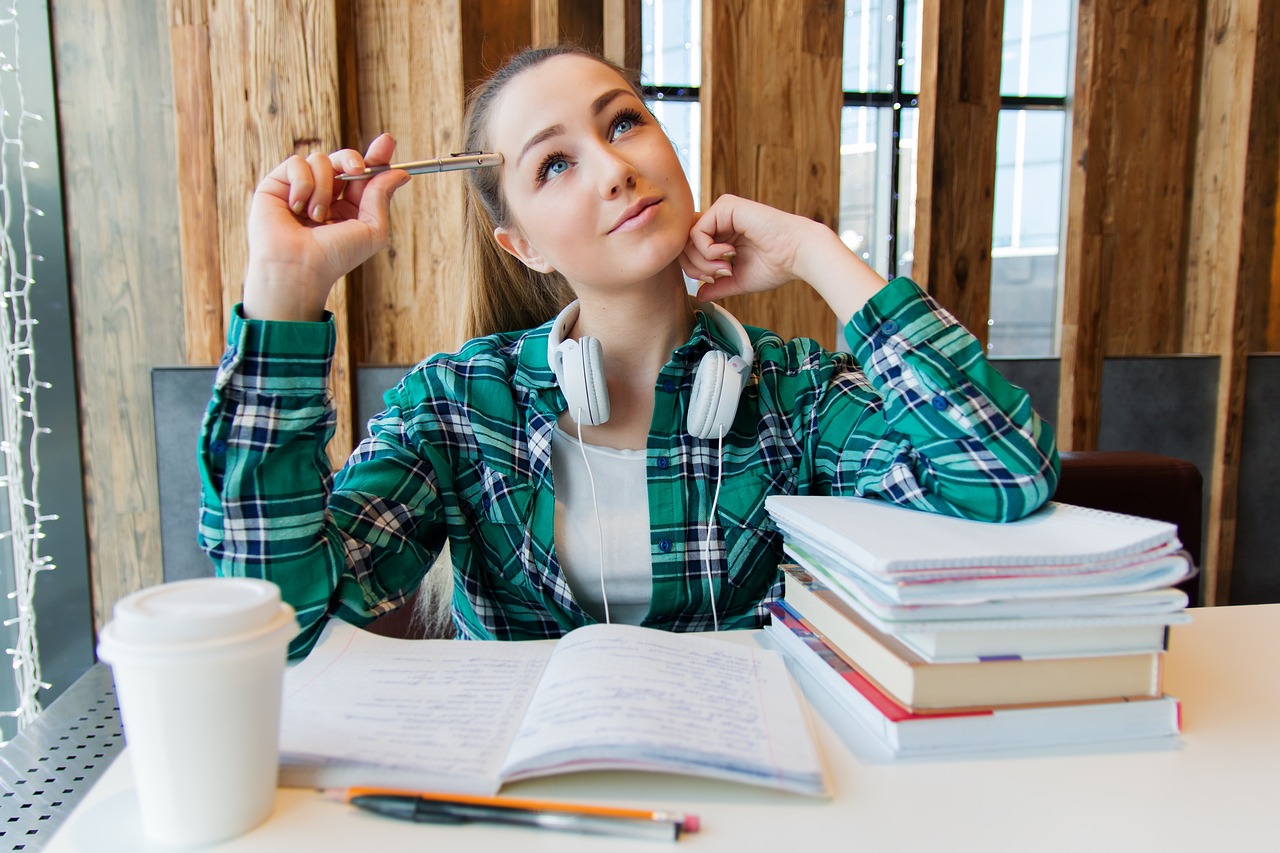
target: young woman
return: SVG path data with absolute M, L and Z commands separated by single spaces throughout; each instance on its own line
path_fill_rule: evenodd
M 329 615 L 363 623 L 404 603 L 447 542 L 451 548 L 454 623 L 461 638 L 550 638 L 593 620 L 627 621 L 677 631 L 757 626 L 780 588 L 781 537 L 763 509 L 768 494 L 842 494 L 874 496 L 917 508 L 997 521 L 1017 518 L 1041 506 L 1055 488 L 1058 466 L 1051 429 L 986 361 L 979 343 L 908 279 L 885 283 L 819 223 L 728 195 L 698 214 L 672 145 L 625 74 L 595 55 L 558 47 L 519 54 L 471 98 L 466 147 L 501 153 L 501 167 L 469 173 L 467 278 L 474 338 L 457 353 L 433 356 L 403 378 L 345 467 L 330 481 L 324 449 L 334 421 L 325 383 L 335 332 L 322 307 L 333 282 L 386 245 L 391 195 L 410 178 L 393 170 L 361 183 L 334 179 L 391 160 L 394 142 L 384 134 L 363 155 L 351 150 L 284 161 L 254 193 L 244 301 L 235 314 L 201 441 L 203 496 L 200 539 L 222 574 L 261 576 L 278 583 L 304 626 L 291 651 L 305 653 Z M 702 284 L 698 300 L 765 291 L 799 278 L 818 292 L 843 324 L 852 355 L 740 325 L 719 308 L 691 303 L 682 271 Z

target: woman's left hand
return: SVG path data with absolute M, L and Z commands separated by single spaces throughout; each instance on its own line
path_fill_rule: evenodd
M 797 262 L 806 243 L 816 238 L 815 229 L 823 226 L 806 218 L 781 211 L 758 202 L 726 194 L 721 196 L 695 220 L 679 263 L 687 276 L 705 283 L 698 293 L 699 300 L 712 300 L 739 294 L 768 291 L 799 277 Z
M 843 326 L 886 281 L 847 248 L 831 229 L 813 220 L 732 195 L 723 195 L 695 220 L 679 262 L 686 275 L 704 282 L 696 297 L 703 302 L 735 295 L 769 291 L 797 278 L 806 282 L 822 297 Z

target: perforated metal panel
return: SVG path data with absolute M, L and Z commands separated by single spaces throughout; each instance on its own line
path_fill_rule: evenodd
M 0 849 L 30 853 L 41 849 L 79 801 L 120 751 L 124 744 L 110 669 L 97 663 L 43 712 L 40 717 L 0 752 Z

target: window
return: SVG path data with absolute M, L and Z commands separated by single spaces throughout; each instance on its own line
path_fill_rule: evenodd
M 1063 167 L 1069 143 L 1067 115 L 1072 49 L 1073 0 L 1006 0 L 992 251 L 991 316 L 987 343 L 992 356 L 1051 356 L 1057 353 L 1066 172 Z M 843 72 L 844 105 L 841 121 L 839 234 L 846 244 L 884 276 L 912 274 L 922 10 L 921 0 L 845 0 Z M 642 77 L 652 107 L 680 151 L 697 199 L 699 187 L 700 120 L 697 101 L 700 82 L 701 3 L 670 0 L 644 0 L 642 23 L 643 54 Z
M 666 0 L 644 0 L 642 7 L 642 58 L 641 77 L 652 112 L 666 130 L 676 147 L 693 191 L 695 206 L 699 206 L 700 184 L 701 117 L 698 98 L 701 79 L 701 3 Z
M 1071 0 L 1006 0 L 992 251 L 991 313 L 987 345 L 993 357 L 1056 355 L 1060 293 L 1065 154 L 1069 143 L 1066 116 L 1072 47 Z M 912 274 L 922 5 L 919 0 L 849 0 L 846 4 L 843 80 L 845 105 L 842 126 L 840 236 L 883 276 Z

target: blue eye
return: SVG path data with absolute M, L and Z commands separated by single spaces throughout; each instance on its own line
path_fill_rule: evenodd
M 567 170 L 570 164 L 568 158 L 562 153 L 556 152 L 546 157 L 539 166 L 536 175 L 537 184 L 541 184 L 550 178 L 561 174 Z
M 615 141 L 621 136 L 634 130 L 643 123 L 643 119 L 637 111 L 630 109 L 625 109 L 618 113 L 611 124 L 609 137 L 610 141 Z
M 615 139 L 619 136 L 628 132 L 634 128 L 634 122 L 630 119 L 624 118 L 615 123 L 613 130 L 612 138 Z

